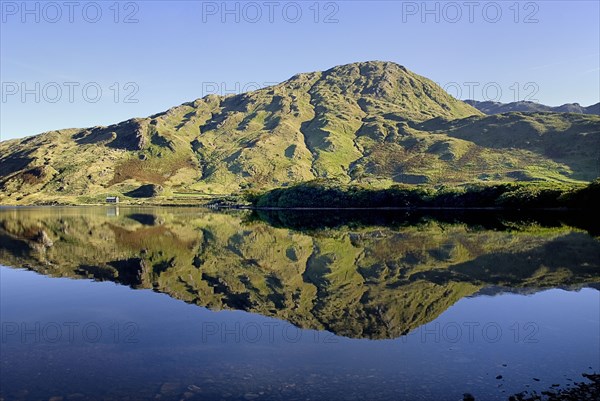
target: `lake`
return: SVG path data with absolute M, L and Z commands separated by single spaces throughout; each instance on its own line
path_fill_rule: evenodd
M 405 211 L 291 212 L 210 211 L 190 208 L 110 207 L 40 207 L 0 209 L 0 314 L 1 325 L 0 400 L 152 400 L 464 400 L 466 392 L 477 400 L 506 400 L 515 393 L 573 388 L 575 382 L 590 382 L 583 375 L 600 373 L 600 234 L 596 223 L 585 217 L 562 214 L 499 215 L 491 212 L 419 214 Z

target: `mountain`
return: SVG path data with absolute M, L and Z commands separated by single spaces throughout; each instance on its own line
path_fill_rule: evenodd
M 214 213 L 182 208 L 103 208 L 86 208 L 85 213 L 73 208 L 0 209 L 0 264 L 28 269 L 50 276 L 110 281 L 140 289 L 152 289 L 188 303 L 217 310 L 237 309 L 285 320 L 299 327 L 329 331 L 342 336 L 358 338 L 395 338 L 433 320 L 461 298 L 485 293 L 486 288 L 526 292 L 555 287 L 576 289 L 600 282 L 600 241 L 584 231 L 559 221 L 505 221 L 484 227 L 478 218 L 472 224 L 427 219 L 409 224 L 391 225 L 350 225 L 304 231 L 272 226 L 245 213 Z M 292 216 L 278 212 L 278 221 L 294 220 Z
M 112 126 L 52 131 L 31 137 L 0 142 L 0 204 L 68 203 L 96 203 L 111 195 L 118 195 L 128 202 L 150 197 L 153 202 L 179 201 L 207 195 L 220 196 L 247 190 L 263 190 L 315 179 L 331 179 L 346 183 L 359 183 L 381 188 L 397 183 L 434 185 L 492 181 L 545 180 L 568 182 L 592 180 L 597 176 L 600 156 L 600 117 L 591 115 L 538 113 L 533 114 L 515 113 L 500 116 L 487 116 L 469 105 L 453 98 L 432 81 L 391 62 L 365 62 L 338 66 L 326 71 L 299 74 L 280 84 L 244 94 L 225 96 L 210 95 L 146 118 L 135 118 Z
M 545 112 L 568 113 L 591 114 L 600 115 L 600 102 L 587 107 L 583 107 L 578 103 L 569 103 L 555 107 L 545 105 L 529 101 L 520 101 L 508 103 L 504 103 L 489 101 L 466 100 L 465 102 L 482 112 L 489 115 L 506 113 L 511 112 L 525 112 L 529 113 L 534 112 Z

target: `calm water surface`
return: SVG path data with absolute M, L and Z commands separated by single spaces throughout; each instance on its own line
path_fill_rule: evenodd
M 0 210 L 0 312 L 2 327 L 0 362 L 0 396 L 4 399 L 126 399 L 255 400 L 282 399 L 461 400 L 467 391 L 480 400 L 506 400 L 512 394 L 525 390 L 543 391 L 558 383 L 563 389 L 600 368 L 600 247 L 598 233 L 568 219 L 385 216 L 374 214 L 331 219 L 311 213 L 255 216 L 249 213 L 212 213 L 200 209 L 121 208 L 29 208 Z

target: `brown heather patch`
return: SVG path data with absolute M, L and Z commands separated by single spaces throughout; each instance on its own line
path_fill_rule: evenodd
M 46 175 L 43 167 L 35 167 L 31 169 L 21 173 L 16 176 L 23 181 L 24 184 L 33 185 L 42 183 Z
M 177 173 L 177 171 L 183 168 L 188 168 L 197 169 L 196 164 L 190 159 L 186 157 L 178 157 L 180 158 L 142 160 L 135 158 L 130 159 L 116 166 L 114 176 L 108 184 L 112 185 L 120 183 L 129 179 L 133 179 L 140 182 L 157 184 L 161 185 L 171 177 Z

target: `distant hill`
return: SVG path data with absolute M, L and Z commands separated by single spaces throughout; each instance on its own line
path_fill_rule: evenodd
M 243 94 L 224 96 L 210 95 L 145 118 L 137 118 L 106 127 L 57 130 L 26 138 L 0 142 L 0 204 L 11 204 L 100 202 L 108 195 L 120 195 L 125 201 L 151 198 L 156 201 L 206 194 L 225 195 L 247 190 L 265 190 L 320 178 L 384 188 L 396 183 L 429 185 L 495 181 L 544 180 L 570 182 L 591 180 L 598 176 L 600 153 L 600 116 L 559 113 L 514 113 L 488 117 L 475 108 L 452 97 L 432 81 L 394 63 L 377 61 L 348 64 L 325 71 L 299 74 L 280 84 Z
M 529 101 L 521 101 L 508 103 L 504 103 L 489 101 L 466 100 L 465 102 L 482 112 L 489 115 L 494 114 L 500 114 L 510 112 L 546 112 L 569 113 L 589 114 L 600 115 L 600 102 L 587 107 L 583 107 L 578 103 L 569 103 L 555 107 L 545 105 Z

